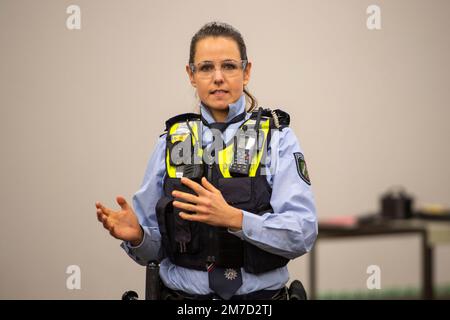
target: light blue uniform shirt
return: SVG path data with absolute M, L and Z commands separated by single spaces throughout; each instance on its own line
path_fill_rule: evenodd
M 288 127 L 280 131 L 274 129 L 271 143 L 271 147 L 268 151 L 268 166 L 275 169 L 272 173 L 266 172 L 267 181 L 272 188 L 270 203 L 274 212 L 260 216 L 244 211 L 242 230 L 231 233 L 240 238 L 251 243 L 264 250 L 291 259 L 301 256 L 311 250 L 317 235 L 317 220 L 313 195 L 310 185 L 304 182 L 298 172 L 294 153 L 303 152 L 293 131 Z M 159 138 L 148 164 L 142 185 L 133 197 L 133 206 L 144 232 L 143 242 L 134 248 L 129 242 L 123 242 L 121 246 L 133 260 L 142 265 L 146 265 L 148 261 L 156 260 L 161 246 L 161 239 L 155 211 L 156 202 L 163 196 L 163 182 L 165 175 L 165 160 L 166 134 Z M 165 285 L 171 289 L 180 290 L 192 294 L 207 294 L 211 292 L 208 283 L 208 275 L 206 271 L 194 270 L 175 265 L 167 258 L 160 262 L 160 276 Z M 262 289 L 275 290 L 284 286 L 290 278 L 286 266 L 268 272 L 256 275 L 248 273 L 241 268 L 243 283 L 236 295 L 245 294 Z M 229 105 L 229 112 L 226 122 L 245 111 L 245 96 L 244 95 L 235 103 Z M 246 119 L 229 125 L 223 136 L 225 143 L 229 141 L 237 129 Z M 213 141 L 211 129 L 203 125 L 203 145 L 210 145 Z M 207 108 L 201 103 L 200 107 L 203 118 L 209 123 L 216 122 Z M 251 115 L 247 113 L 246 120 Z

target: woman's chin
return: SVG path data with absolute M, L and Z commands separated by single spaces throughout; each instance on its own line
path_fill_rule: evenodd
M 212 109 L 220 111 L 221 110 L 227 110 L 229 105 L 229 102 L 227 101 L 208 101 L 207 104 Z

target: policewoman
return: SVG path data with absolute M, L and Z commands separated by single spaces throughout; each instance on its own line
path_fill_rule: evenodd
M 154 260 L 161 262 L 159 271 L 165 299 L 286 299 L 285 285 L 289 279 L 287 262 L 312 250 L 317 234 L 317 221 L 314 201 L 303 152 L 294 133 L 289 127 L 289 115 L 283 111 L 258 108 L 255 99 L 245 88 L 250 79 L 252 64 L 248 60 L 244 41 L 240 33 L 228 24 L 213 22 L 202 27 L 191 40 L 189 63 L 185 68 L 199 99 L 200 113 L 189 113 L 176 116 L 166 121 L 166 132 L 161 135 L 149 161 L 141 188 L 134 194 L 132 207 L 121 195 L 115 198 L 121 209 L 116 212 L 97 201 L 97 218 L 113 237 L 123 240 L 122 247 L 133 260 L 142 265 Z

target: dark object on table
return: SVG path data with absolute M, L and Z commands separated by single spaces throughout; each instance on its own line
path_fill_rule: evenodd
M 394 219 L 407 219 L 412 218 L 413 214 L 413 204 L 414 200 L 412 196 L 408 195 L 403 189 L 397 190 L 390 190 L 381 196 L 381 211 L 380 213 L 383 218 Z
M 138 300 L 138 294 L 134 291 L 126 291 L 122 296 L 122 300 Z

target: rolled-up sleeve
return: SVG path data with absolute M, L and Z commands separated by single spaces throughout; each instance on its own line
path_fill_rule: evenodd
M 264 214 L 260 216 L 243 210 L 243 223 L 242 230 L 234 234 L 266 251 L 292 259 L 302 255 L 310 251 L 315 243 L 318 231 L 316 212 L 313 193 L 308 179 L 301 170 L 298 161 L 298 154 L 303 152 L 293 131 L 289 128 L 274 132 L 272 137 L 270 166 L 271 170 L 272 193 L 270 202 L 274 212 Z
M 161 245 L 161 236 L 159 231 L 155 209 L 157 201 L 162 197 L 163 189 L 163 181 L 165 173 L 165 134 L 159 138 L 157 143 L 148 163 L 142 184 L 139 190 L 133 195 L 133 207 L 143 231 L 144 235 L 142 242 L 138 246 L 133 246 L 128 242 L 122 242 L 121 246 L 130 257 L 139 264 L 146 265 L 149 261 L 158 259 Z

